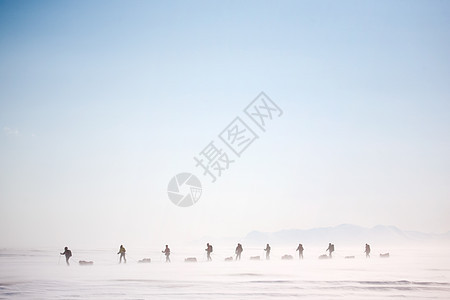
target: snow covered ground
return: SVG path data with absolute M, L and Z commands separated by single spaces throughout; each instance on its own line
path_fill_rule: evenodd
M 63 257 L 59 258 L 58 250 L 25 250 L 4 249 L 0 250 L 0 299 L 218 299 L 268 299 L 305 297 L 309 299 L 384 299 L 394 297 L 402 297 L 408 299 L 450 299 L 450 255 L 441 249 L 412 250 L 398 249 L 389 250 L 391 257 L 386 259 L 379 258 L 378 253 L 372 253 L 372 259 L 366 259 L 360 248 L 337 250 L 332 260 L 321 260 L 317 259 L 324 249 L 309 249 L 305 247 L 305 259 L 300 262 L 292 249 L 272 247 L 272 257 L 270 261 L 250 261 L 248 257 L 258 255 L 263 259 L 263 248 L 248 248 L 244 247 L 244 253 L 241 261 L 224 262 L 224 258 L 232 255 L 233 249 L 214 249 L 212 262 L 206 262 L 203 249 L 190 249 L 184 252 L 178 252 L 173 249 L 172 263 L 166 265 L 159 249 L 148 250 L 144 249 L 136 250 L 128 249 L 128 264 L 117 264 L 117 249 L 81 250 L 73 249 L 74 255 L 70 267 L 65 266 Z M 80 266 L 77 260 L 91 260 L 95 262 L 93 266 Z M 153 258 L 150 264 L 140 264 L 136 261 L 145 257 Z M 289 261 L 281 260 L 282 254 L 292 254 L 295 260 Z M 184 263 L 185 257 L 197 257 L 198 263 Z M 345 259 L 345 255 L 355 255 L 355 259 Z

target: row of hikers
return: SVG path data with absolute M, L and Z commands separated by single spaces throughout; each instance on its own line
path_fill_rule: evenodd
M 123 258 L 125 264 L 126 262 L 126 248 L 121 244 L 119 250 L 117 254 L 120 254 L 119 263 L 121 263 Z M 243 249 L 242 245 L 238 242 L 235 252 L 235 260 L 240 260 Z M 66 260 L 66 264 L 69 265 L 69 260 L 72 256 L 72 252 L 65 246 L 64 251 L 60 254 L 65 256 Z M 206 251 L 207 259 L 208 261 L 212 261 L 211 254 L 213 251 L 213 247 L 211 244 L 207 243 L 205 251 Z M 170 262 L 170 256 L 171 252 L 169 246 L 165 244 L 165 248 L 162 252 L 166 258 L 166 262 Z M 335 250 L 335 244 L 329 243 L 328 247 L 325 252 L 329 252 L 329 258 L 332 258 L 332 254 Z M 304 248 L 302 244 L 299 244 L 295 251 L 299 251 L 299 259 L 303 259 Z M 266 260 L 270 260 L 271 246 L 267 244 L 264 250 L 266 254 Z M 365 244 L 365 250 L 366 258 L 370 258 L 370 251 L 371 253 L 370 245 Z

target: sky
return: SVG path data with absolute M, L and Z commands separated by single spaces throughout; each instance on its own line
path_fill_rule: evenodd
M 450 231 L 450 84 L 450 2 L 443 1 L 0 1 L 0 247 L 59 247 L 66 244 L 75 247 L 130 245 L 161 245 L 193 240 L 206 236 L 241 237 L 253 230 L 270 231 L 333 226 L 345 223 L 369 227 L 380 224 L 397 226 L 405 230 L 441 233 Z M 182 172 L 193 173 L 202 183 L 202 196 L 194 206 L 178 207 L 169 200 L 167 190 L 170 179 Z M 238 116 L 259 136 L 239 157 L 235 156 L 217 136 Z M 214 183 L 193 161 L 212 141 L 234 161 Z M 268 122 L 263 132 L 244 114 L 244 109 L 263 91 L 284 112 Z

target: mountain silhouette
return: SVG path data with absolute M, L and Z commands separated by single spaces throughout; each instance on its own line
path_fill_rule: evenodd
M 381 244 L 400 244 L 413 243 L 436 242 L 450 242 L 450 232 L 443 234 L 430 234 L 412 231 L 403 231 L 394 226 L 389 226 L 379 225 L 369 228 L 348 224 L 343 224 L 333 227 L 327 227 L 307 229 L 298 229 L 282 230 L 270 233 L 258 231 L 253 231 L 245 236 L 244 241 L 249 244 L 263 244 L 268 242 L 282 244 L 295 244 L 300 242 L 307 244 L 325 245 L 331 242 L 335 243 L 356 244 L 372 243 Z

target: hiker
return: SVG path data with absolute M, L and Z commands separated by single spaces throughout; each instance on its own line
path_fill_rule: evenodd
M 297 251 L 299 251 L 299 259 L 303 259 L 303 253 L 304 249 L 302 245 L 303 244 L 299 244 L 296 250 Z
M 243 248 L 241 244 L 239 242 L 238 244 L 235 251 L 236 256 L 236 260 L 241 259 L 241 254 L 243 250 Z
M 126 263 L 126 259 L 125 255 L 126 249 L 122 246 L 124 245 L 120 245 L 120 248 L 118 253 L 116 254 L 120 254 L 120 258 L 119 263 L 123 262 L 122 261 L 122 257 L 124 259 L 124 263 Z
M 213 249 L 212 244 L 211 246 L 208 242 L 207 244 L 207 248 L 205 250 L 207 254 L 207 259 L 208 261 L 212 261 L 211 256 L 212 251 L 213 253 Z
M 329 251 L 329 257 L 332 258 L 332 252 L 334 252 L 334 244 L 329 243 L 329 245 L 326 251 Z
M 71 249 L 70 251 L 67 246 L 66 248 L 65 246 L 64 251 L 63 253 L 60 253 L 60 255 L 65 255 L 66 261 L 67 266 L 71 265 L 69 264 L 69 260 L 72 255 Z
M 269 260 L 270 258 L 270 254 L 271 248 L 269 244 L 267 244 L 265 249 L 263 250 L 266 251 L 266 260 Z
M 164 253 L 166 257 L 166 262 L 170 262 L 168 263 L 172 262 L 170 260 L 170 250 L 167 244 L 165 247 L 165 248 L 166 249 L 161 252 Z
M 366 254 L 366 258 L 370 258 L 370 251 L 371 253 L 370 245 L 366 243 L 365 246 L 365 251 L 364 251 Z

